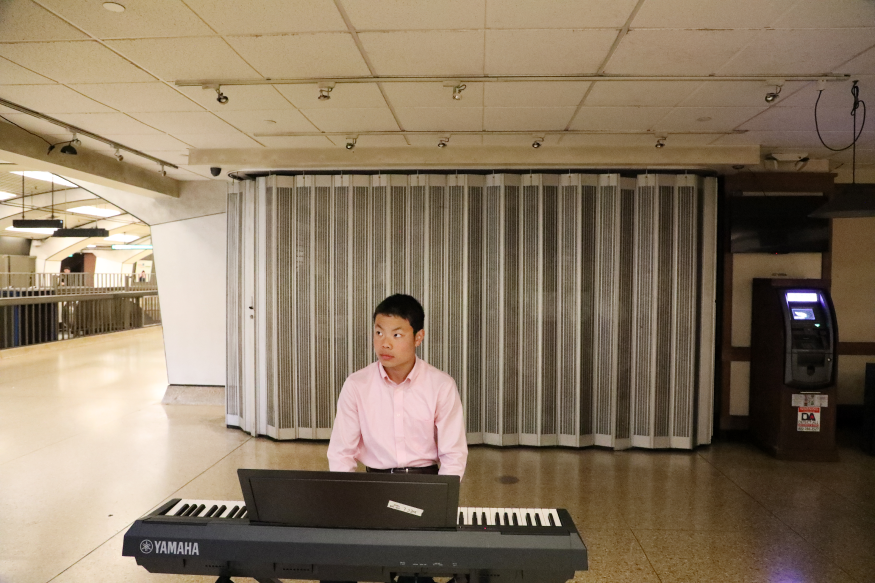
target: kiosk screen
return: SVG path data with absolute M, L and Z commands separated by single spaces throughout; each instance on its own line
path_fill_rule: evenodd
M 791 309 L 793 320 L 815 320 L 814 310 L 811 308 L 793 308 Z

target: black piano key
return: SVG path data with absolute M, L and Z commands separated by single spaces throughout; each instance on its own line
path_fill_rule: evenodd
M 244 505 L 241 509 L 241 510 L 238 514 L 237 518 L 242 518 L 245 513 L 246 515 L 247 511 L 247 507 Z
M 200 517 L 205 509 L 207 507 L 203 504 L 200 504 L 197 508 L 193 514 L 193 516 Z
M 196 510 L 197 506 L 196 504 L 192 504 L 187 511 L 183 513 L 182 516 L 185 517 L 191 516 L 192 513 Z
M 487 523 L 486 513 L 485 512 L 481 512 L 481 520 L 480 524 L 482 525 L 486 525 Z
M 476 512 L 473 512 L 471 516 L 472 516 L 472 520 L 471 525 L 478 525 L 478 518 Z
M 188 510 L 190 505 L 186 504 L 185 504 L 173 515 L 176 516 L 181 516 Z
M 248 511 L 244 510 L 238 517 L 239 518 L 244 518 L 248 516 Z
M 500 525 L 501 523 L 500 513 L 496 511 L 495 513 L 494 520 L 494 521 L 496 525 Z
M 510 523 L 509 515 L 506 511 L 504 514 L 504 520 L 502 524 L 505 525 L 509 525 Z
M 534 513 L 535 521 L 537 526 L 543 526 L 541 522 L 540 515 L 536 513 Z
M 216 517 L 221 517 L 223 513 L 227 510 L 227 505 L 223 505 L 218 508 L 218 509 L 215 514 Z
M 525 518 L 526 526 L 533 526 L 531 519 L 530 513 L 526 512 L 525 514 Z
M 550 523 L 550 526 L 556 526 L 554 518 L 552 514 L 548 514 L 548 518 Z
M 458 522 L 460 525 L 464 525 L 465 524 L 464 517 L 464 513 L 460 511 L 459 513 Z
M 239 506 L 234 505 L 228 515 L 227 518 L 234 518 L 235 515 L 239 509 Z
M 513 517 L 513 525 L 515 526 L 519 526 L 519 523 L 517 514 L 514 514 Z
M 210 508 L 204 515 L 204 517 L 212 517 L 216 511 L 218 507 L 218 506 L 214 504 Z

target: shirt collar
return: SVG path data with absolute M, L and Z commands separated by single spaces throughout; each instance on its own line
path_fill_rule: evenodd
M 413 368 L 406 378 L 401 384 L 409 381 L 412 383 L 420 375 L 422 370 L 424 367 L 424 362 L 417 356 Z M 391 383 L 394 383 L 388 375 L 382 363 L 378 361 L 378 366 L 379 372 L 384 381 Z

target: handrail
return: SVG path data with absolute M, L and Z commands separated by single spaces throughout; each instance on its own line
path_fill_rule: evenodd
M 9 292 L 26 294 L 49 291 L 58 295 L 67 295 L 71 293 L 113 293 L 117 291 L 147 290 L 157 290 L 157 274 L 143 274 L 143 281 L 137 274 L 119 273 L 38 273 L 0 272 L 0 292 Z
M 158 296 L 158 290 L 141 290 L 139 291 L 118 291 L 110 293 L 92 293 L 50 294 L 31 296 L 0 297 L 0 307 L 43 304 L 101 299 L 134 298 L 149 296 Z

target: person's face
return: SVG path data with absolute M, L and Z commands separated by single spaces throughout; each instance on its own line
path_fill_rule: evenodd
M 70 269 L 68 268 L 66 268 L 62 271 L 65 273 L 70 273 Z
M 397 316 L 378 314 L 374 320 L 373 342 L 374 350 L 378 358 L 385 368 L 403 369 L 415 362 L 415 350 L 421 343 L 424 337 L 424 329 L 415 334 L 408 320 Z

